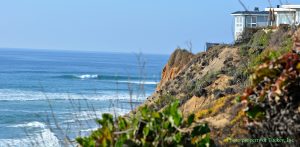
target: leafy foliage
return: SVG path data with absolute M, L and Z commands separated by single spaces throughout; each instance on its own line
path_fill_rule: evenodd
M 209 135 L 210 130 L 207 124 L 199 124 L 195 122 L 195 115 L 191 115 L 185 120 L 182 115 L 181 111 L 178 109 L 179 105 L 179 101 L 175 101 L 166 107 L 163 111 L 159 112 L 153 111 L 146 106 L 139 108 L 139 110 L 136 114 L 129 117 L 125 117 L 120 116 L 113 122 L 113 116 L 109 114 L 103 114 L 102 119 L 96 120 L 102 127 L 95 131 L 89 136 L 87 137 L 76 138 L 77 142 L 82 146 L 86 146 L 90 147 L 97 146 L 143 146 L 207 146 L 213 146 L 213 143 Z
M 253 36 L 248 44 L 249 44 L 252 49 L 257 50 L 262 50 L 266 48 L 269 44 L 270 36 L 271 38 L 271 33 L 270 31 L 266 32 L 264 30 L 260 30 L 256 32 Z
M 155 101 L 155 107 L 158 109 L 160 109 L 167 105 L 176 100 L 176 97 L 173 96 L 169 94 L 165 94 L 161 96 L 160 97 L 159 99 Z
M 242 43 L 249 42 L 251 39 L 253 35 L 254 34 L 260 29 L 257 28 L 246 28 L 243 32 L 241 36 L 241 37 L 235 42 L 239 44 Z
M 251 60 L 250 67 L 254 67 L 270 60 L 274 60 L 286 53 L 290 52 L 292 48 L 293 42 L 290 35 L 289 34 L 288 29 L 284 28 L 280 28 L 279 30 L 273 33 L 266 33 L 263 35 L 264 34 L 259 32 L 255 33 L 261 35 L 254 36 L 251 43 L 251 50 L 253 51 L 250 51 L 251 55 Z M 256 48 L 267 48 L 262 51 L 257 52 L 260 54 L 255 53 L 255 46 L 259 46 Z M 276 40 L 276 43 L 274 43 L 274 40 Z M 265 47 L 269 46 L 269 48 Z
M 294 138 L 294 144 L 300 143 L 299 139 L 300 137 L 299 133 L 300 131 L 300 117 L 298 109 L 300 103 L 299 99 L 300 95 L 299 88 L 300 90 L 300 59 L 298 54 L 292 53 L 287 53 L 281 57 L 276 60 L 269 61 L 259 66 L 255 71 L 251 77 L 253 85 L 244 92 L 242 99 L 247 105 L 247 110 L 246 112 L 248 120 L 248 125 L 250 133 L 254 138 L 262 136 L 266 137 L 279 138 Z

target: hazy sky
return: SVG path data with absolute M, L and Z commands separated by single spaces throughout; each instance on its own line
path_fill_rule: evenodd
M 191 41 L 193 45 L 193 51 L 196 52 L 203 50 L 205 42 L 224 42 L 229 43 L 233 41 L 233 19 L 230 13 L 239 10 L 243 10 L 243 7 L 239 4 L 238 0 L 0 0 L 0 48 L 18 48 L 80 50 L 88 50 L 122 52 L 135 52 L 169 54 L 178 46 L 182 47 L 186 47 L 186 41 Z M 244 0 L 245 5 L 252 10 L 254 6 L 258 6 L 262 9 L 269 6 L 268 0 Z M 273 6 L 280 4 L 279 0 L 271 0 Z M 288 0 L 289 3 L 299 4 L 300 0 Z M 284 3 L 286 3 L 286 0 L 280 0 Z

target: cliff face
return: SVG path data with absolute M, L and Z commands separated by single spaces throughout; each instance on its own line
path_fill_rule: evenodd
M 290 28 L 281 28 L 277 30 L 256 30 L 250 39 L 242 40 L 241 44 L 216 46 L 207 51 L 194 55 L 183 50 L 176 50 L 163 70 L 161 82 L 158 86 L 158 90 L 140 107 L 125 117 L 119 117 L 115 122 L 112 114 L 102 114 L 102 120 L 97 120 L 102 127 L 94 132 L 91 136 L 77 139 L 82 146 L 106 146 L 116 141 L 116 146 L 174 146 L 178 145 L 185 146 L 300 146 L 300 91 L 300 55 L 298 51 L 300 30 L 296 31 Z M 251 142 L 257 140 L 248 140 L 249 143 L 243 142 L 245 138 L 254 139 L 261 138 L 267 142 Z
M 158 111 L 162 110 L 167 105 L 175 99 L 180 99 L 180 108 L 184 116 L 195 114 L 195 118 L 197 122 L 201 122 L 208 123 L 211 129 L 211 135 L 217 142 L 220 145 L 224 144 L 229 137 L 236 138 L 247 138 L 251 137 L 244 121 L 247 115 L 244 110 L 246 107 L 241 101 L 241 96 L 247 86 L 250 86 L 251 81 L 250 76 L 251 72 L 259 65 L 266 61 L 276 59 L 283 54 L 295 50 L 299 52 L 299 35 L 294 35 L 300 33 L 300 29 L 295 34 L 292 30 L 279 28 L 279 30 L 261 30 L 254 34 L 250 41 L 240 44 L 232 46 L 216 46 L 205 52 L 194 55 L 183 50 L 176 50 L 171 56 L 163 70 L 161 82 L 158 84 L 157 89 L 148 99 L 145 104 Z
M 216 80 L 221 76 L 222 72 L 224 73 L 234 67 L 239 66 L 240 58 L 237 53 L 237 48 L 228 46 L 217 46 L 206 52 L 203 52 L 196 55 L 193 55 L 189 53 L 178 50 L 173 53 L 169 61 L 165 67 L 162 73 L 162 81 L 158 84 L 157 91 L 153 95 L 148 98 L 147 104 L 153 104 L 159 101 L 163 103 L 158 105 L 156 104 L 152 106 L 158 108 L 156 109 L 160 109 L 167 103 L 161 101 L 160 97 L 166 95 L 171 95 L 179 99 L 181 99 L 185 102 L 194 96 L 201 97 L 201 96 L 205 97 L 205 95 L 215 95 L 216 97 L 224 92 L 227 88 L 228 87 L 224 85 L 221 89 L 215 88 L 219 86 L 211 87 L 207 86 L 211 85 L 215 79 Z M 214 90 L 222 90 L 217 94 L 213 94 Z M 229 80 L 233 76 L 228 76 Z
M 176 49 L 172 54 L 168 62 L 163 69 L 161 76 L 161 79 L 156 89 L 158 91 L 162 88 L 167 81 L 174 79 L 181 70 L 191 61 L 194 56 L 193 54 L 185 50 L 180 49 Z
M 243 62 L 238 54 L 238 48 L 233 46 L 216 46 L 208 51 L 193 55 L 185 53 L 190 59 L 182 62 L 182 58 L 177 57 L 179 51 L 175 51 L 172 55 L 169 61 L 162 72 L 162 81 L 158 86 L 157 90 L 153 95 L 148 98 L 147 105 L 159 111 L 175 99 L 179 99 L 181 103 L 180 109 L 185 117 L 191 114 L 195 114 L 197 122 L 208 123 L 213 131 L 214 132 L 220 132 L 227 127 L 232 125 L 231 122 L 242 108 L 241 106 L 235 104 L 235 94 L 240 91 L 242 86 L 238 82 L 234 83 L 233 80 L 239 81 L 238 75 L 231 69 L 237 69 Z M 219 135 L 224 139 L 223 134 L 213 133 L 212 132 L 213 138 L 219 139 Z M 173 60 L 178 60 L 177 62 Z

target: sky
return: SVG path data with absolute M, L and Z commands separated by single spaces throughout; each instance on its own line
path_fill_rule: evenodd
M 170 54 L 176 47 L 187 48 L 187 42 L 192 42 L 192 49 L 194 53 L 203 51 L 206 42 L 216 42 L 233 43 L 233 18 L 230 13 L 244 9 L 237 0 L 42 0 L 0 0 L 0 48 L 19 48 L 36 49 L 92 51 L 111 52 L 139 52 L 155 54 Z M 270 6 L 268 0 L 243 0 L 246 7 L 251 11 L 256 5 L 262 9 Z M 300 0 L 281 0 L 283 3 L 300 4 Z M 270 0 L 273 7 L 280 3 L 280 0 Z

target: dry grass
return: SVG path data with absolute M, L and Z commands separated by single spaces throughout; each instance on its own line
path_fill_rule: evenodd
M 229 102 L 232 98 L 234 96 L 229 95 L 227 96 L 225 96 L 219 99 L 212 101 L 209 105 L 208 107 L 207 105 L 207 109 L 203 109 L 198 111 L 198 112 L 195 113 L 196 118 L 200 119 L 206 117 L 210 117 L 215 115 L 219 113 L 222 108 L 224 108 L 228 101 Z
M 236 116 L 230 121 L 230 124 L 233 125 L 237 123 L 239 121 L 245 116 L 245 112 L 242 110 L 240 110 Z

